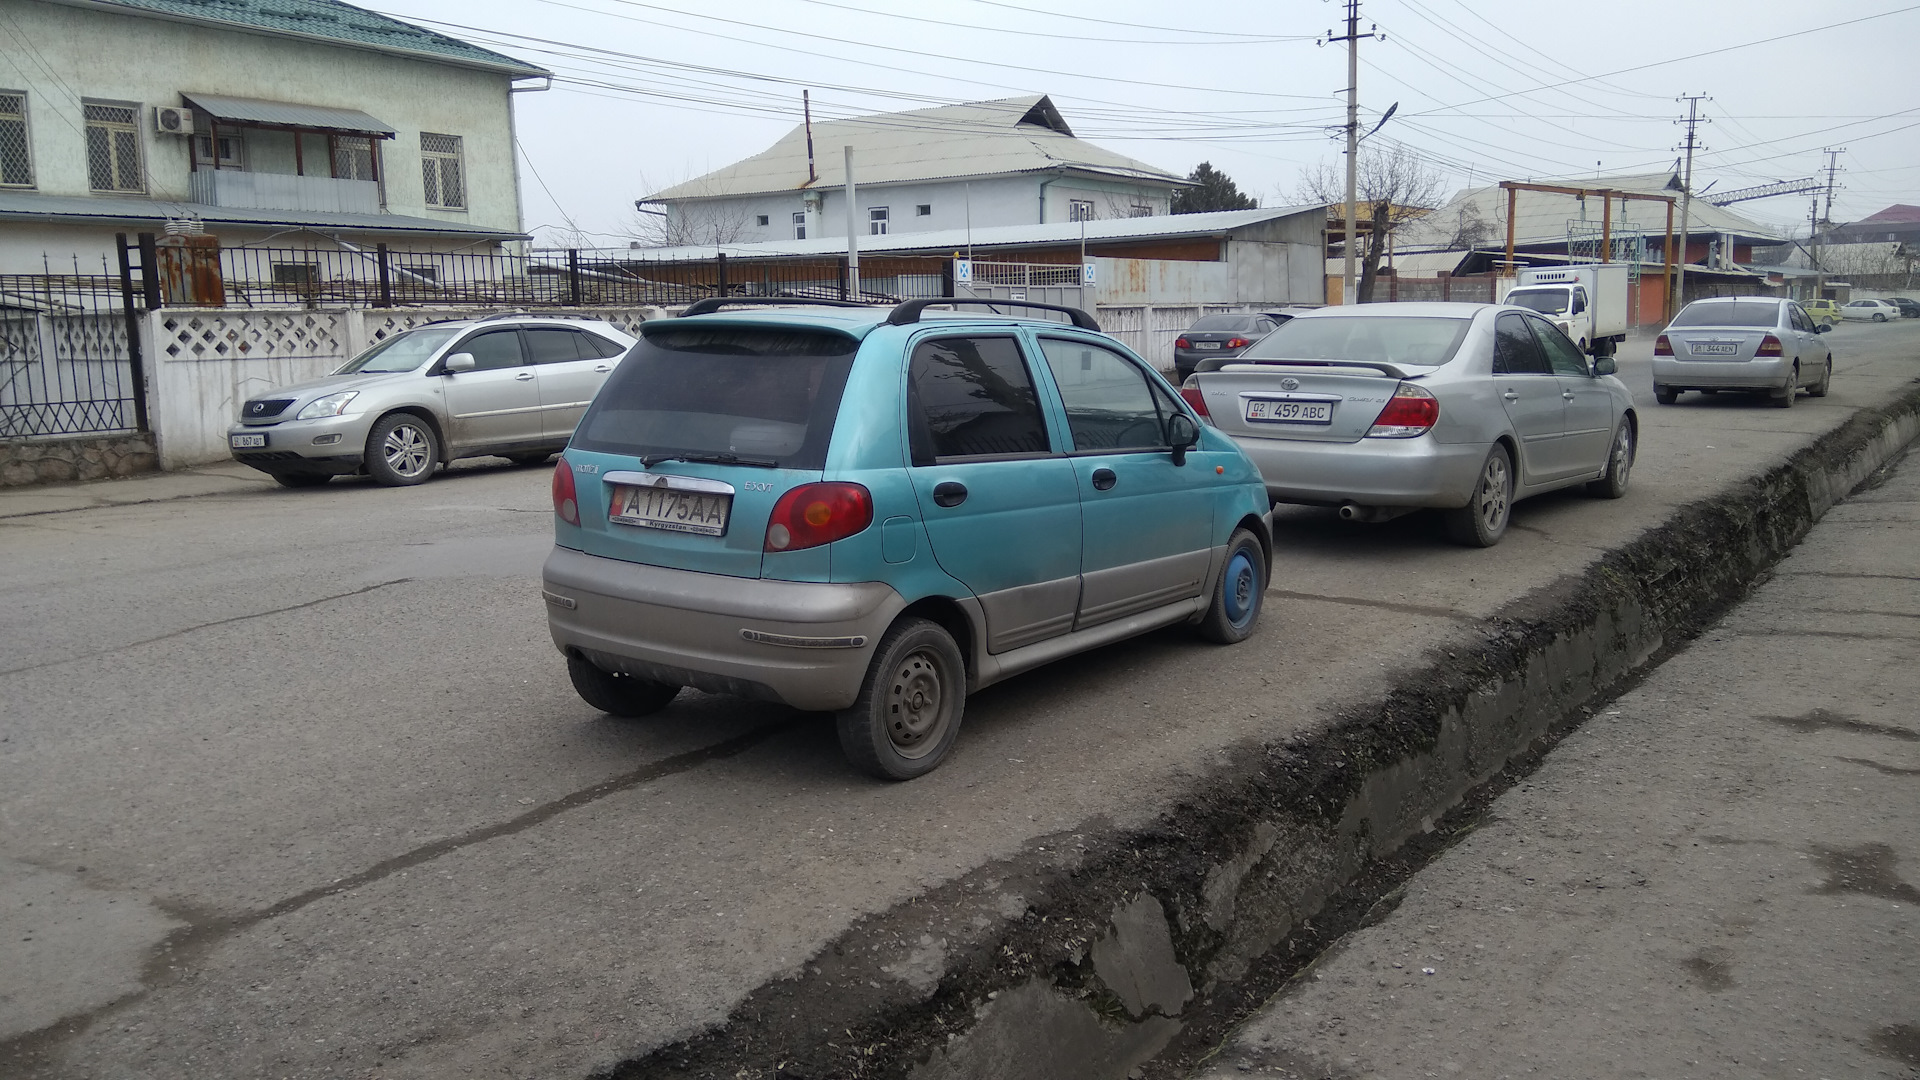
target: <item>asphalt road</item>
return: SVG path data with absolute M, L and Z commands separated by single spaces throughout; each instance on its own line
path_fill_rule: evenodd
M 1912 663 L 1920 647 L 1920 460 L 1910 455 L 1885 484 L 1836 506 L 1746 602 L 1559 745 L 1539 770 L 1486 809 L 1476 828 L 1402 889 L 1390 916 L 1350 936 L 1254 1017 L 1197 1076 L 1201 1080 L 1240 1078 L 1431 1077 L 1914 1078 L 1920 1070 L 1920 751 L 1920 674 Z
M 207 479 L 201 497 L 140 504 L 141 490 L 182 491 L 180 478 L 132 481 L 74 493 L 0 492 L 0 914 L 0 1072 L 10 1076 L 578 1076 L 714 1022 L 753 987 L 792 971 L 854 920 L 1052 837 L 1143 822 L 1242 739 L 1309 729 L 1345 703 L 1375 698 L 1428 647 L 1640 533 L 1675 507 L 1752 475 L 1920 377 L 1920 323 L 1840 327 L 1833 395 L 1783 411 L 1731 395 L 1654 405 L 1643 341 L 1622 360 L 1645 420 L 1633 491 L 1617 503 L 1565 493 L 1520 504 L 1508 539 L 1487 552 L 1450 547 L 1425 515 L 1367 527 L 1305 509 L 1277 514 L 1280 555 L 1261 632 L 1226 650 L 1171 630 L 1051 666 L 975 696 L 953 761 L 908 785 L 869 782 L 843 765 L 829 718 L 694 693 L 644 723 L 602 717 L 575 698 L 546 636 L 537 572 L 549 542 L 548 471 L 477 463 L 413 490 L 348 483 L 298 493 L 245 477 Z

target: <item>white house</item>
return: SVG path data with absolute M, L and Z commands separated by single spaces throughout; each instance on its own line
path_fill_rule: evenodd
M 487 251 L 524 238 L 515 163 L 512 92 L 545 88 L 546 70 L 441 34 L 334 0 L 0 0 L 0 273 L 98 272 L 114 251 L 115 232 L 158 231 L 168 220 L 197 219 L 228 248 L 270 241 L 273 247 L 347 250 L 382 243 L 403 251 Z
M 853 147 L 856 228 L 863 236 L 1164 215 L 1184 178 L 1077 138 L 1048 96 L 1021 97 L 799 125 L 766 151 L 638 200 L 664 208 L 668 244 L 731 244 L 847 236 L 844 147 Z

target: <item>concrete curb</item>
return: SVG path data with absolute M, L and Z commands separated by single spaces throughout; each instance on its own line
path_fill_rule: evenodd
M 1602 698 L 1663 650 L 1695 634 L 1759 581 L 1822 515 L 1920 434 L 1920 384 L 1878 409 L 1866 411 L 1739 489 L 1688 506 L 1589 568 L 1511 604 L 1487 627 L 1457 634 L 1383 699 L 1350 709 L 1316 733 L 1284 744 L 1240 746 L 1235 763 L 1200 781 L 1149 830 L 1099 829 L 1038 839 L 1019 858 L 988 866 L 853 927 L 790 978 L 757 989 L 721 1026 L 657 1049 L 606 1074 L 612 1077 L 854 1076 L 1119 1078 L 1169 1045 L 1199 1001 L 1230 994 L 1249 968 L 1373 861 L 1396 850 L 1584 704 Z

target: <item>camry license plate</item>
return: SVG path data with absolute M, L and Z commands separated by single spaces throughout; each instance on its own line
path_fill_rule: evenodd
M 1221 347 L 1221 343 L 1216 341 L 1200 341 L 1193 344 L 1194 350 L 1219 350 Z
M 1251 422 L 1267 422 L 1321 424 L 1329 424 L 1331 420 L 1332 402 L 1255 399 L 1247 402 L 1246 419 Z
M 230 434 L 230 448 L 234 449 L 253 448 L 265 448 L 268 444 L 268 436 L 264 433 L 257 434 Z
M 686 490 L 660 486 L 639 487 L 615 485 L 608 518 L 613 522 L 642 527 L 712 536 L 722 536 L 726 534 L 732 498 L 730 494 Z
M 1693 343 L 1690 347 L 1692 353 L 1699 355 L 1733 355 L 1738 352 L 1739 346 L 1733 343 Z

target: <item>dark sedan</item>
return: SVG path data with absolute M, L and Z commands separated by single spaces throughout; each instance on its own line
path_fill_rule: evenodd
M 1911 318 L 1920 317 L 1920 302 L 1906 297 L 1891 297 L 1886 300 L 1898 308 L 1903 318 Z
M 1174 344 L 1174 359 L 1178 377 L 1175 382 L 1183 381 L 1202 359 L 1235 356 L 1274 329 L 1283 320 L 1266 313 L 1204 315 L 1177 338 Z

